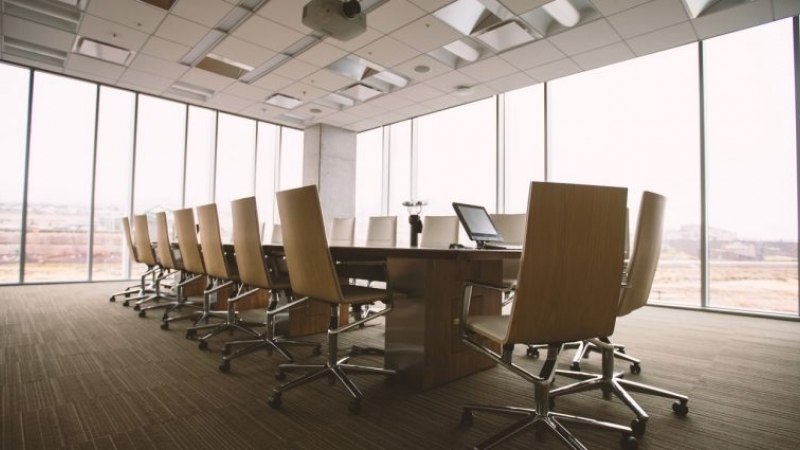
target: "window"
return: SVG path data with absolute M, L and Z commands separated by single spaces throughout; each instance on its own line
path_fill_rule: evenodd
M 706 95 L 706 137 L 708 165 L 709 283 L 709 305 L 714 306 L 798 313 L 797 220 L 797 189 L 795 125 L 793 39 L 792 20 L 788 19 L 708 40 L 704 45 L 704 64 Z
M 25 257 L 25 281 L 62 281 L 87 280 L 93 156 L 94 150 L 97 85 L 43 72 L 35 72 L 32 111 Z
M 383 126 L 369 131 L 358 134 L 357 139 L 355 206 L 356 214 L 356 224 L 355 241 L 357 245 L 365 242 L 369 216 L 381 216 L 383 168 Z
M 131 186 L 131 174 L 135 111 L 135 93 L 107 87 L 100 87 L 95 175 L 94 214 L 94 235 L 92 253 L 92 280 L 117 279 L 127 277 L 126 264 L 130 257 L 121 226 L 121 218 L 128 216 L 130 210 Z
M 256 196 L 259 219 L 262 224 L 262 242 L 269 242 L 272 235 L 272 225 L 277 222 L 277 212 L 274 208 L 276 172 L 280 126 L 259 122 L 257 133 L 256 178 Z
M 295 188 L 303 186 L 303 164 L 304 142 L 304 135 L 303 131 L 284 127 L 281 131 L 280 177 L 279 182 L 280 190 Z
M 689 45 L 553 81 L 549 86 L 548 97 L 551 152 L 551 181 L 621 186 L 628 188 L 629 219 L 632 233 L 636 223 L 642 190 L 648 190 L 664 195 L 667 199 L 665 233 L 659 267 L 651 293 L 651 301 L 700 305 L 700 243 L 698 233 L 700 223 L 699 82 L 696 45 Z
M 544 85 L 540 84 L 509 92 L 504 95 L 505 143 L 505 213 L 527 213 L 529 185 L 531 181 L 541 181 L 545 180 L 544 93 Z
M 186 148 L 186 175 L 184 207 L 193 207 L 213 202 L 215 163 L 217 113 L 212 110 L 189 105 L 188 116 L 188 128 Z
M 254 195 L 255 171 L 256 121 L 228 114 L 220 113 L 218 127 L 216 185 L 215 201 L 218 209 L 221 235 L 224 242 L 232 242 L 232 235 L 231 201 L 237 199 Z
M 0 283 L 15 283 L 20 281 L 19 266 L 21 258 L 22 209 L 25 169 L 25 158 L 28 126 L 29 88 L 30 71 L 13 66 L 0 63 L 0 127 L 0 148 L 2 152 L 2 164 L 0 164 Z
M 406 246 L 410 245 L 410 230 L 407 218 L 409 213 L 402 203 L 409 200 L 417 200 L 412 193 L 411 183 L 412 171 L 412 147 L 411 143 L 412 133 L 412 121 L 409 120 L 391 125 L 388 128 L 390 134 L 389 155 L 390 164 L 389 171 L 389 200 L 388 209 L 389 215 L 398 215 L 398 227 L 397 246 Z

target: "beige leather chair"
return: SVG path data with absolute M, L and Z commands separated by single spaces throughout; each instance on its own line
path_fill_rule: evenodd
M 459 221 L 457 216 L 425 216 L 423 219 L 423 226 L 420 243 L 420 247 L 435 248 L 447 248 L 450 244 L 458 242 L 458 233 Z
M 295 364 L 282 364 L 275 376 L 280 380 L 284 379 L 286 371 L 309 370 L 309 373 L 274 389 L 269 399 L 270 406 L 278 408 L 282 403 L 282 396 L 285 392 L 315 380 L 331 377 L 341 382 L 353 398 L 349 406 L 351 413 L 360 411 L 363 394 L 349 377 L 348 373 L 389 376 L 394 375 L 396 371 L 381 368 L 349 364 L 350 356 L 338 358 L 338 338 L 341 333 L 359 326 L 363 323 L 385 315 L 392 309 L 392 291 L 340 283 L 328 245 L 322 212 L 316 185 L 276 193 L 280 217 L 283 228 L 284 247 L 294 296 L 298 298 L 307 297 L 314 301 L 327 303 L 330 308 L 330 323 L 328 331 L 328 353 L 325 363 L 305 365 Z M 382 300 L 387 306 L 384 310 L 360 320 L 340 326 L 340 308 L 355 303 L 367 303 Z
M 644 192 L 642 197 L 632 256 L 628 265 L 626 280 L 619 298 L 616 316 L 624 316 L 647 304 L 660 255 L 663 230 L 663 220 L 666 200 L 663 196 L 650 192 Z M 554 390 L 550 396 L 555 397 L 595 389 L 601 389 L 605 398 L 610 400 L 612 392 L 638 416 L 632 422 L 631 427 L 636 435 L 642 435 L 646 430 L 648 415 L 629 394 L 628 391 L 668 398 L 676 400 L 672 407 L 674 412 L 685 416 L 688 412 L 688 397 L 683 395 L 622 378 L 622 372 L 615 373 L 615 347 L 608 338 L 609 334 L 600 334 L 601 338 L 587 339 L 594 347 L 600 349 L 602 357 L 602 374 L 597 374 L 569 371 L 559 371 L 559 375 L 583 380 Z
M 373 216 L 368 219 L 367 235 L 365 245 L 368 247 L 395 247 L 397 239 L 397 216 Z
M 283 244 L 282 232 L 282 228 L 280 224 L 274 224 L 272 228 L 270 243 L 272 244 L 281 245 Z
M 279 306 L 279 292 L 290 291 L 289 279 L 279 275 L 275 266 L 269 262 L 262 249 L 258 228 L 257 206 L 255 196 L 236 200 L 231 203 L 235 257 L 241 283 L 248 288 L 228 302 L 235 302 L 253 295 L 262 290 L 268 290 L 271 295 L 270 307 L 264 313 L 266 331 L 257 339 L 227 342 L 222 348 L 223 357 L 220 370 L 227 373 L 230 369 L 230 361 L 260 349 L 267 349 L 270 353 L 274 350 L 290 361 L 294 360 L 292 356 L 284 347 L 288 345 L 303 345 L 313 347 L 313 354 L 321 354 L 319 343 L 292 339 L 274 335 L 275 327 L 275 318 L 280 314 L 307 301 L 306 298 Z M 229 355 L 231 347 L 245 345 L 235 353 Z
M 156 273 L 159 269 L 154 266 L 147 266 L 146 270 L 140 276 L 140 283 L 138 284 L 126 287 L 123 291 L 116 292 L 111 295 L 109 301 L 115 302 L 117 296 L 124 296 L 123 306 L 129 306 L 129 302 L 143 299 L 153 292 L 152 285 Z M 138 263 L 142 263 L 138 256 L 131 234 L 131 227 L 130 220 L 126 217 L 121 218 L 123 233 L 129 252 L 131 258 Z
M 611 333 L 614 329 L 623 263 L 624 220 L 627 190 L 623 188 L 535 182 L 531 184 L 525 240 L 515 298 L 509 315 L 469 315 L 473 289 L 508 290 L 502 287 L 466 282 L 459 325 L 462 341 L 533 384 L 534 404 L 530 407 L 465 406 L 461 422 L 472 424 L 475 411 L 510 414 L 519 417 L 519 421 L 473 448 L 488 449 L 531 427 L 552 431 L 571 449 L 586 449 L 560 422 L 570 422 L 622 433 L 622 446 L 626 449 L 635 449 L 637 444 L 630 428 L 611 423 L 550 411 L 549 394 L 556 373 L 555 368 L 563 343 Z M 512 357 L 515 344 L 543 344 L 548 346 L 547 358 L 538 376 L 514 363 Z
M 152 290 L 150 294 L 138 299 L 134 304 L 133 309 L 140 312 L 139 316 L 144 318 L 146 314 L 142 311 L 143 305 L 150 303 L 157 303 L 166 298 L 161 291 L 161 283 L 164 279 L 164 272 L 163 268 L 158 261 L 152 243 L 149 231 L 148 219 L 147 215 L 135 215 L 133 218 L 133 229 L 134 245 L 136 249 L 136 254 L 140 262 L 147 265 L 148 269 L 153 268 L 154 272 L 152 274 L 153 280 L 151 284 Z M 150 307 L 166 307 L 166 304 Z M 122 304 L 127 304 L 127 301 Z
M 236 303 L 235 298 L 242 293 L 242 287 L 240 282 L 236 265 L 232 257 L 226 257 L 221 240 L 217 205 L 213 203 L 196 207 L 198 216 L 200 240 L 205 271 L 210 280 L 211 286 L 206 295 L 211 295 L 228 288 L 233 289 L 234 295 L 229 299 L 224 321 L 220 324 L 206 325 L 196 325 L 187 329 L 187 338 L 192 338 L 197 331 L 212 328 L 198 340 L 198 348 L 204 350 L 208 348 L 208 339 L 225 331 L 240 331 L 255 337 L 260 335 L 251 328 L 263 326 L 263 321 L 259 320 L 260 315 L 249 320 L 243 320 L 235 308 Z
M 354 242 L 355 218 L 333 218 L 330 233 L 330 246 L 353 246 Z
M 525 234 L 526 214 L 491 214 L 491 218 L 497 230 L 503 238 L 503 245 L 516 246 L 522 246 Z M 520 261 L 517 259 L 507 259 L 503 261 L 503 284 L 514 288 L 519 273 Z M 511 291 L 504 301 L 505 305 L 513 300 L 513 291 Z
M 182 288 L 205 277 L 206 270 L 203 264 L 203 258 L 200 252 L 200 245 L 197 241 L 197 233 L 194 220 L 194 211 L 191 207 L 172 212 L 175 230 L 175 234 L 178 238 L 178 247 L 183 275 L 183 279 L 178 285 Z M 198 310 L 178 316 L 166 316 L 161 319 L 161 330 L 169 330 L 169 323 L 181 320 L 192 320 L 196 326 L 200 322 L 207 322 L 212 316 L 210 298 L 204 291 L 202 300 L 199 304 L 195 304 Z M 160 239 L 168 239 L 168 235 L 163 235 L 159 232 Z M 163 223 L 166 225 L 166 215 Z

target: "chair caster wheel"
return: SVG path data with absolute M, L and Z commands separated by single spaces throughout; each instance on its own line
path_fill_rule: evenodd
M 631 373 L 636 374 L 640 374 L 641 372 L 641 366 L 637 363 L 633 363 L 632 365 L 631 363 L 630 369 Z
M 269 396 L 268 401 L 269 406 L 275 409 L 280 408 L 282 404 L 281 395 L 282 394 L 273 394 Z
M 623 450 L 638 450 L 638 441 L 634 436 L 630 435 L 624 435 L 620 440 L 620 448 Z
M 529 346 L 526 351 L 526 355 L 531 358 L 534 359 L 538 359 L 540 355 L 539 351 L 537 348 L 531 347 Z
M 637 418 L 632 421 L 630 425 L 634 436 L 637 437 L 642 436 L 646 431 L 646 426 L 647 422 Z
M 134 311 L 139 311 L 141 308 L 141 306 L 137 304 L 135 304 L 133 308 Z
M 275 372 L 275 379 L 279 381 L 284 381 L 286 378 L 286 373 L 283 371 L 279 370 Z
M 357 414 L 361 412 L 362 408 L 360 400 L 356 399 L 353 399 L 348 405 L 348 411 L 353 414 Z
M 312 355 L 314 356 L 318 356 L 322 354 L 321 347 L 322 346 L 314 346 L 312 350 Z
M 112 296 L 109 298 L 109 302 L 115 302 L 116 300 L 114 296 Z
M 688 414 L 689 410 L 688 406 L 684 403 L 679 401 L 674 403 L 673 402 L 672 408 L 675 413 L 681 416 L 685 416 Z
M 202 340 L 198 342 L 198 348 L 201 350 L 205 350 L 208 348 L 208 344 L 206 341 Z
M 129 301 L 127 300 L 122 303 L 122 304 L 124 307 L 128 307 L 129 305 Z
M 223 360 L 219 367 L 219 370 L 224 373 L 228 373 L 230 370 L 230 365 L 229 361 L 225 360 Z
M 228 356 L 231 352 L 231 350 L 229 346 L 228 345 L 224 345 L 221 350 L 221 354 L 224 356 Z
M 162 324 L 160 326 L 162 330 L 168 330 L 169 328 L 169 323 L 167 322 L 162 322 Z
M 577 362 L 572 362 L 570 365 L 570 370 L 573 371 L 580 371 L 580 364 Z
M 185 336 L 186 339 L 190 340 L 194 338 L 196 334 L 194 330 L 187 330 Z
M 469 426 L 473 424 L 474 420 L 474 416 L 471 410 L 464 410 L 461 415 L 461 419 L 460 420 L 462 425 L 464 425 Z
M 146 311 L 144 310 L 140 310 L 138 314 L 139 317 L 141 318 L 145 318 L 146 316 Z

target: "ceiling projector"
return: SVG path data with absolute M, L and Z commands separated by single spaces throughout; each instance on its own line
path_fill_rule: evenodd
M 366 32 L 366 16 L 361 10 L 360 3 L 356 0 L 311 0 L 303 7 L 302 23 L 311 29 L 319 31 L 337 40 L 346 41 Z

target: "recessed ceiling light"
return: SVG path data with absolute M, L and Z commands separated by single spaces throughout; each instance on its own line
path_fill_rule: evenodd
M 423 74 L 426 73 L 430 72 L 430 67 L 426 65 L 418 65 L 413 68 L 414 72 Z
M 469 86 L 457 86 L 455 90 L 455 94 L 461 96 L 468 96 L 473 94 L 474 92 L 473 88 Z
M 365 101 L 377 96 L 383 94 L 383 92 L 362 84 L 356 84 L 340 92 L 340 94 L 344 95 L 358 101 Z
M 265 100 L 266 103 L 281 107 L 287 109 L 291 109 L 295 108 L 303 103 L 301 100 L 281 94 L 274 94 Z
M 311 108 L 310 111 L 311 113 L 316 114 L 322 113 L 322 110 L 318 108 Z
M 530 34 L 526 28 L 516 21 L 512 20 L 504 23 L 488 30 L 475 37 L 493 49 L 497 52 L 503 52 L 517 46 L 533 41 L 534 37 Z
M 75 44 L 73 51 L 83 55 L 121 65 L 127 65 L 131 60 L 135 53 L 127 49 L 100 42 L 83 37 L 78 37 Z

